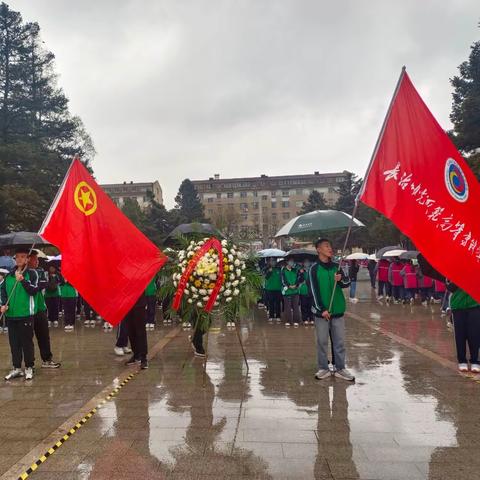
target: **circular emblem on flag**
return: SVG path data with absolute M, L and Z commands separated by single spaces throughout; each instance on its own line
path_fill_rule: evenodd
M 468 184 L 465 176 L 461 168 L 457 162 L 453 158 L 448 158 L 445 167 L 445 180 L 446 186 L 449 192 L 453 198 L 460 202 L 465 202 L 468 198 L 469 193 Z
M 74 196 L 74 201 L 77 208 L 83 213 L 87 216 L 91 215 L 96 211 L 97 207 L 97 201 L 96 194 L 92 187 L 85 181 L 80 181 L 75 189 Z

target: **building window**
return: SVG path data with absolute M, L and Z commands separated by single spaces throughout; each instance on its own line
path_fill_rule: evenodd
M 248 211 L 248 204 L 246 203 L 240 203 L 240 209 L 243 211 Z
M 301 189 L 297 189 L 296 191 L 296 195 L 299 196 L 303 195 L 303 190 Z
M 213 203 L 213 201 L 214 199 L 210 197 L 207 199 L 208 204 L 209 203 Z
M 272 220 L 276 220 L 277 218 L 277 213 L 272 213 Z
M 253 204 L 252 205 L 254 210 L 255 210 L 259 209 L 259 203 L 257 202 L 253 202 Z
M 276 191 L 271 191 L 271 197 L 276 197 L 277 193 Z
M 233 192 L 228 192 L 227 194 L 227 198 L 233 198 Z
M 282 190 L 282 197 L 289 197 L 289 190 Z
M 296 203 L 296 207 L 298 208 L 302 208 L 304 203 L 303 201 L 297 201 Z
M 216 196 L 217 199 L 221 199 L 221 193 L 217 193 Z
M 268 200 L 268 196 L 267 195 L 263 195 L 262 194 L 261 199 L 264 201 Z
M 282 201 L 282 207 L 285 208 L 289 208 L 290 206 L 290 202 L 288 201 Z
M 275 202 L 271 202 L 271 208 L 276 208 L 277 207 L 277 203 Z
M 241 191 L 240 193 L 240 197 L 242 198 L 246 198 L 247 196 L 247 192 L 245 191 Z
M 248 219 L 248 215 L 246 214 L 242 214 L 241 216 L 242 220 L 247 221 Z
M 282 218 L 285 219 L 289 219 L 290 217 L 290 213 L 288 212 L 283 212 L 282 214 Z
M 258 197 L 258 192 L 257 191 L 253 191 L 253 195 L 254 197 Z

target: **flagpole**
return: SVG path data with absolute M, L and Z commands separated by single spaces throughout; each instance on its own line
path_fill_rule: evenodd
M 362 184 L 356 197 L 353 211 L 342 250 L 338 273 L 340 272 L 341 266 L 341 262 L 345 254 L 354 224 L 355 217 L 357 212 L 361 196 L 364 192 L 367 180 L 375 158 L 378 152 L 379 147 L 383 138 L 387 123 L 390 117 L 394 102 L 396 98 L 406 72 L 406 66 L 403 66 L 399 77 L 382 125 L 380 133 L 378 137 L 367 168 L 366 173 L 362 181 Z M 333 300 L 337 284 L 337 280 L 335 280 L 333 289 L 330 300 L 328 312 L 330 312 L 333 304 Z
M 57 205 L 64 190 L 67 179 L 75 161 L 80 160 L 78 156 L 75 156 L 71 162 L 69 167 L 59 188 L 49 209 L 46 215 L 38 232 L 41 237 L 41 232 L 43 232 L 49 222 L 52 215 Z

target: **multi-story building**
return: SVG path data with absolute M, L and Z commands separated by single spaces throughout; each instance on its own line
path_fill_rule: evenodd
M 346 179 L 349 173 L 345 171 L 340 173 L 319 173 L 300 175 L 268 176 L 222 179 L 217 175 L 206 180 L 199 180 L 193 181 L 205 209 L 205 216 L 220 228 L 226 229 L 231 232 L 248 233 L 259 238 L 266 239 L 273 236 L 279 228 L 289 220 L 297 215 L 313 190 L 317 190 L 323 194 L 327 203 L 333 206 L 338 198 L 338 185 Z
M 125 182 L 118 184 L 108 184 L 100 185 L 106 193 L 110 196 L 117 206 L 122 207 L 126 198 L 135 199 L 139 205 L 141 209 L 145 209 L 150 205 L 152 199 L 158 203 L 163 205 L 163 196 L 161 187 L 158 181 L 141 183 Z

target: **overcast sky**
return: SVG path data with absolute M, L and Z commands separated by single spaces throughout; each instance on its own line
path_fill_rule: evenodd
M 470 45 L 480 38 L 480 4 L 478 0 L 351 0 L 347 1 L 305 0 L 81 0 L 13 0 L 6 3 L 22 13 L 25 20 L 39 22 L 46 46 L 55 54 L 59 82 L 70 99 L 70 110 L 82 118 L 98 152 L 93 167 L 98 180 L 104 183 L 160 180 L 167 206 L 172 207 L 174 197 L 182 178 L 203 179 L 218 173 L 223 177 L 292 174 L 349 170 L 363 176 L 402 65 L 406 65 L 411 78 L 442 126 L 450 128 L 451 90 L 449 79 L 456 74 L 458 65 L 469 57 Z

